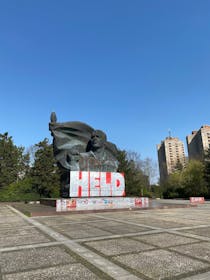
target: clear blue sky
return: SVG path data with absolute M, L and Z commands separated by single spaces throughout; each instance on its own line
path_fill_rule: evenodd
M 0 95 L 1 99 L 0 118 L 0 133 L 9 132 L 16 145 L 28 147 L 41 141 L 46 137 L 51 140 L 48 125 L 51 111 L 55 111 L 60 122 L 78 120 L 105 131 L 109 141 L 113 142 L 121 149 L 131 150 L 140 153 L 142 158 L 150 157 L 157 161 L 156 145 L 167 136 L 169 128 L 172 134 L 185 142 L 185 137 L 203 124 L 210 124 L 210 0 L 204 0 L 69 0 L 0 0 Z

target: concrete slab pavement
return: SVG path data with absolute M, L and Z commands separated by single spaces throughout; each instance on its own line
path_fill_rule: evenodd
M 200 280 L 210 280 L 210 204 L 206 203 L 197 207 L 168 209 L 95 213 L 59 216 L 46 216 L 29 218 L 11 206 L 0 204 L 0 280 L 45 279 L 122 279 L 139 279 L 152 280 L 160 279 L 167 280 L 171 279 Z

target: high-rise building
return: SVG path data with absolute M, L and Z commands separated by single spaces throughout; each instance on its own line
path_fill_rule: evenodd
M 184 149 L 184 145 L 182 141 L 175 137 L 166 137 L 166 139 L 162 141 L 161 142 L 161 143 L 157 145 L 158 157 L 159 166 L 160 178 L 160 182 L 162 183 L 167 179 L 168 175 L 172 173 L 178 169 L 180 166 L 185 167 L 186 163 L 186 159 Z
M 207 150 L 210 148 L 210 126 L 208 125 L 202 125 L 200 129 L 196 131 L 192 131 L 192 134 L 187 136 L 186 138 L 188 151 L 189 159 L 193 159 L 202 160 L 205 152 Z

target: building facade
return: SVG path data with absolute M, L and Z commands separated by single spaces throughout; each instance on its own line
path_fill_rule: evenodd
M 209 149 L 210 147 L 210 126 L 208 125 L 202 125 L 200 129 L 196 131 L 192 131 L 191 135 L 189 135 L 186 137 L 189 159 L 193 159 L 202 160 L 204 156 L 205 151 Z
M 158 159 L 159 165 L 160 179 L 160 183 L 163 183 L 168 177 L 168 175 L 172 173 L 181 167 L 185 167 L 186 165 L 186 158 L 184 150 L 184 143 L 177 138 L 175 137 L 166 137 L 166 139 L 162 141 L 161 142 L 161 143 L 157 145 Z

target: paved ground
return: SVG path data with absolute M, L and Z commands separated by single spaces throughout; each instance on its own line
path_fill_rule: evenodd
M 114 212 L 81 214 L 57 216 L 35 217 L 31 218 L 27 217 L 11 206 L 0 204 L 0 280 L 24 280 L 57 279 L 61 280 L 74 279 L 120 279 L 124 280 L 139 279 L 168 279 L 205 280 L 210 279 L 210 202 L 200 206 L 192 208 L 181 208 Z

